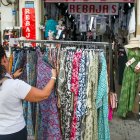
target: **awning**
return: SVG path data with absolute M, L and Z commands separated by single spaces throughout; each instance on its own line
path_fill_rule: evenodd
M 117 3 L 115 2 L 124 3 L 133 3 L 136 1 L 134 0 L 45 0 L 45 2 L 52 3 L 60 3 L 73 2 L 77 2 L 75 3 L 80 2 L 108 2 L 115 3 L 113 2 Z

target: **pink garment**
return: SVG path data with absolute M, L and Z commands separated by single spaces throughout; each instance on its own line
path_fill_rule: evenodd
M 74 95 L 74 109 L 72 121 L 71 132 L 70 136 L 70 140 L 75 140 L 76 133 L 77 129 L 76 131 L 76 125 L 78 120 L 76 115 L 77 105 L 79 89 L 79 79 L 78 75 L 79 73 L 80 63 L 82 55 L 82 53 L 80 50 L 79 52 L 77 51 L 74 55 L 72 63 L 73 66 L 71 67 L 73 68 L 72 71 L 71 86 L 71 91 Z
M 118 102 L 117 98 L 117 94 L 115 93 L 111 93 L 110 96 L 110 101 L 112 109 L 116 109 L 117 107 L 117 102 Z
M 110 122 L 113 118 L 113 110 L 111 106 L 109 106 L 109 110 L 108 119 Z

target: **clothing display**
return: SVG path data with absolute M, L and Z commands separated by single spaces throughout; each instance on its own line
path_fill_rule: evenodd
M 23 67 L 23 74 L 19 77 L 31 85 L 36 87 L 40 89 L 44 88 L 51 78 L 51 70 L 53 66 L 59 68 L 58 78 L 56 82 L 56 86 L 53 90 L 49 98 L 38 103 L 31 103 L 24 101 L 23 103 L 24 111 L 24 115 L 27 127 L 28 137 L 31 140 L 77 140 L 110 140 L 109 128 L 108 119 L 108 86 L 107 71 L 106 60 L 104 56 L 104 49 L 91 49 L 77 48 L 77 46 L 70 47 L 63 45 L 59 48 L 46 48 L 42 53 L 40 48 L 38 47 L 33 50 L 29 48 L 18 50 L 15 49 L 12 53 L 13 61 L 12 67 L 13 72 L 19 68 Z
M 79 50 L 73 50 L 69 48 L 68 48 L 61 50 L 60 63 L 60 71 L 58 77 L 58 92 L 60 99 L 60 106 L 61 126 L 63 139 L 68 139 L 72 140 L 79 139 L 79 140 L 86 139 L 84 140 L 93 139 L 98 140 L 99 135 L 100 139 L 104 139 L 109 140 L 110 138 L 108 120 L 108 97 L 107 70 L 105 63 L 105 58 L 103 52 L 96 52 L 93 50 L 89 51 Z M 103 83 L 105 84 L 101 98 L 97 99 L 101 102 L 102 100 L 102 102 L 98 109 L 97 108 L 96 104 L 97 94 L 99 84 L 98 81 L 98 77 L 100 77 L 99 66 L 100 63 L 100 70 L 102 70 L 103 76 L 102 78 L 105 78 Z M 67 73 L 68 68 L 67 67 L 69 64 L 69 73 Z M 69 82 L 69 84 L 66 83 L 67 79 Z M 98 113 L 100 115 L 100 119 L 98 115 Z M 99 129 L 100 133 L 97 133 Z M 66 107 L 69 106 L 69 109 Z M 103 108 L 105 109 L 103 112 Z M 71 124 L 69 123 L 71 120 Z M 105 65 L 104 67 L 101 66 Z M 100 123 L 103 122 L 103 124 Z M 102 59 L 100 58 L 103 57 Z
M 124 72 L 123 80 L 122 85 L 121 93 L 119 102 L 118 111 L 117 110 L 118 115 L 122 117 L 126 117 L 128 112 L 133 110 L 134 103 L 137 92 L 139 78 L 140 76 L 139 72 L 138 74 L 134 72 L 136 66 L 140 60 L 140 50 L 138 49 L 128 49 L 128 60 L 132 59 L 133 57 L 135 60 L 136 61 L 129 66 L 126 66 Z

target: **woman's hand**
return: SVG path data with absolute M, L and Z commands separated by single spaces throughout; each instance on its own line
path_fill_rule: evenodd
M 52 69 L 52 77 L 55 77 L 56 79 L 57 75 L 56 69 Z
M 22 73 L 22 69 L 18 69 L 13 75 L 13 78 L 18 78 Z

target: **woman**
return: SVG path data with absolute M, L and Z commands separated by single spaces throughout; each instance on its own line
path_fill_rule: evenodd
M 42 100 L 47 99 L 51 93 L 52 89 L 54 88 L 56 77 L 56 70 L 54 69 L 52 69 L 52 76 L 50 80 L 43 90 L 38 89 L 34 87 L 32 87 L 23 81 L 22 80 L 14 79 L 8 73 L 9 63 L 4 50 L 3 47 L 0 47 L 0 140 L 27 140 L 27 132 L 23 115 L 22 100 L 25 100 L 31 102 L 38 102 Z M 20 71 L 16 71 L 18 72 L 13 76 L 15 77 L 20 75 L 21 74 Z

